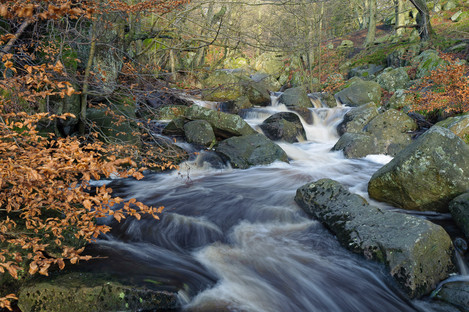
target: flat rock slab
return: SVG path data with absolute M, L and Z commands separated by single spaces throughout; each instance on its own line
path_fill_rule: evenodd
M 418 297 L 429 293 L 454 270 L 451 258 L 453 248 L 451 240 L 443 228 L 426 220 L 405 214 L 380 209 L 374 206 L 369 205 L 365 199 L 358 195 L 351 193 L 338 182 L 328 179 L 323 179 L 316 182 L 307 184 L 297 190 L 295 201 L 302 207 L 305 212 L 321 221 L 335 234 L 342 245 L 352 251 L 363 255 L 368 259 L 379 261 L 386 265 L 391 275 L 406 293 L 412 298 Z

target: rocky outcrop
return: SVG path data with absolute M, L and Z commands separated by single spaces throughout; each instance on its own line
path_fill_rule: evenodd
M 335 97 L 343 104 L 353 107 L 362 105 L 370 102 L 379 103 L 382 95 L 381 86 L 377 83 L 373 81 L 357 81 L 341 91 L 335 94 Z
M 404 89 L 409 85 L 410 79 L 407 72 L 404 68 L 400 67 L 401 68 L 388 68 L 383 71 L 375 80 L 386 90 L 390 92 L 393 92 L 399 89 Z
M 249 135 L 255 133 L 255 130 L 250 127 L 240 116 L 216 111 L 206 108 L 201 107 L 196 105 L 194 105 L 186 109 L 185 113 L 185 117 L 190 120 L 204 120 L 210 123 L 213 129 L 216 136 L 222 138 L 229 138 L 233 136 Z
M 245 169 L 252 166 L 269 164 L 277 160 L 288 162 L 288 158 L 285 152 L 280 147 L 265 136 L 258 133 L 254 134 L 230 138 L 221 142 L 216 146 L 215 151 L 219 154 L 235 168 Z
M 93 274 L 81 273 L 71 273 L 47 282 L 38 283 L 33 285 L 22 288 L 19 294 L 18 305 L 23 312 L 43 311 L 52 312 L 60 312 L 67 311 L 71 312 L 86 311 L 156 311 L 176 309 L 178 307 L 177 294 L 164 291 L 157 291 L 139 287 L 126 286 L 116 282 L 98 279 Z
M 449 203 L 449 210 L 451 214 L 453 219 L 458 226 L 463 232 L 467 239 L 469 239 L 469 193 L 465 193 L 460 195 L 454 199 Z
M 371 101 L 370 103 L 362 105 L 358 107 L 353 108 L 345 114 L 343 120 L 337 127 L 338 134 L 342 135 L 347 132 L 358 133 L 362 132 L 365 126 L 375 117 L 379 114 L 377 105 Z
M 442 67 L 449 63 L 441 58 L 440 59 L 438 52 L 434 50 L 426 50 L 419 55 L 412 59 L 410 63 L 412 67 L 416 68 L 416 79 L 422 78 L 426 76 L 430 75 L 431 71 Z
M 370 197 L 406 209 L 423 211 L 428 210 L 444 212 L 448 211 L 448 203 L 457 196 L 469 190 L 469 146 L 453 133 L 445 128 L 434 126 L 421 136 L 417 140 L 402 151 L 390 162 L 376 172 L 372 177 L 368 185 L 368 190 Z
M 316 182 L 307 184 L 297 190 L 295 200 L 306 213 L 322 222 L 332 231 L 343 246 L 370 259 L 384 263 L 391 275 L 406 293 L 413 298 L 427 294 L 451 273 L 454 269 L 451 259 L 452 249 L 452 243 L 450 238 L 443 228 L 424 219 L 401 213 L 385 210 L 369 205 L 365 199 L 358 195 L 351 193 L 338 182 L 328 179 L 323 179 Z
M 287 106 L 295 106 L 308 108 L 312 107 L 312 104 L 305 89 L 302 87 L 294 87 L 296 88 L 292 88 L 285 90 L 285 91 L 279 98 L 279 102 L 284 104 Z
M 412 44 L 406 47 L 401 47 L 396 49 L 390 53 L 388 54 L 386 58 L 388 67 L 393 67 L 395 68 L 399 67 L 403 67 L 409 65 L 409 58 L 412 58 L 419 54 L 421 49 L 420 44 Z
M 295 113 L 287 112 L 281 112 L 273 115 L 266 119 L 260 126 L 264 134 L 270 139 L 276 141 L 283 141 L 291 143 L 302 141 L 306 139 L 306 134 L 302 124 L 299 117 Z
M 216 141 L 215 135 L 211 126 L 209 122 L 204 120 L 196 120 L 188 122 L 184 126 L 184 131 L 187 142 L 196 144 L 206 146 L 214 145 Z

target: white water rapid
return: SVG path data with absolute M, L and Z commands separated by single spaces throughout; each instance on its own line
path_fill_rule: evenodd
M 341 152 L 329 152 L 338 138 L 335 128 L 348 108 L 313 108 L 314 123 L 310 125 L 303 121 L 307 134 L 306 140 L 296 144 L 279 143 L 289 156 L 290 163 L 277 162 L 270 165 L 241 170 L 224 167 L 213 168 L 196 160 L 186 163 L 179 171 L 163 174 L 149 174 L 142 181 L 120 180 L 111 185 L 117 195 L 129 198 L 134 197 L 147 204 L 166 207 L 160 221 L 145 219 L 140 221 L 130 220 L 113 225 L 113 231 L 96 243 L 97 254 L 110 256 L 99 269 L 122 275 L 136 282 L 178 292 L 183 311 L 297 312 L 302 311 L 360 312 L 411 311 L 435 311 L 432 302 L 407 300 L 399 291 L 382 266 L 351 253 L 339 245 L 334 236 L 318 222 L 311 219 L 294 202 L 295 191 L 303 184 L 323 178 L 338 180 L 352 191 L 367 198 L 367 184 L 372 174 L 391 158 L 377 155 L 361 159 L 345 159 Z M 284 105 L 279 104 L 265 108 L 256 108 L 246 113 L 246 121 L 254 128 L 272 113 L 288 110 Z

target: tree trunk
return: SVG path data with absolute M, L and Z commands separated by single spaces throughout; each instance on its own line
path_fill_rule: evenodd
M 402 35 L 404 31 L 405 22 L 404 5 L 403 0 L 394 0 L 395 6 L 395 24 L 396 34 L 400 36 L 402 36 Z
M 89 85 L 89 78 L 92 66 L 96 48 L 97 32 L 97 21 L 92 21 L 91 38 L 91 42 L 87 65 L 85 69 L 85 73 L 83 81 L 83 85 L 82 90 L 80 106 L 80 114 L 79 131 L 80 135 L 84 135 L 85 131 L 87 106 L 87 97 Z
M 377 0 L 369 0 L 369 15 L 368 32 L 365 41 L 364 46 L 366 47 L 370 45 L 375 41 L 376 29 L 376 20 L 377 4 Z
M 420 36 L 421 40 L 428 40 L 432 38 L 433 32 L 430 21 L 430 17 L 428 8 L 426 2 L 426 0 L 410 0 L 411 3 L 415 6 L 419 13 L 417 17 L 417 22 Z

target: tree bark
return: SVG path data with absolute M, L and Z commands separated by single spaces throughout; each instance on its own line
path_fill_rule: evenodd
M 404 9 L 404 5 L 403 0 L 394 0 L 395 4 L 395 26 L 396 34 L 400 36 L 404 33 L 405 20 Z
M 420 36 L 421 40 L 430 40 L 433 35 L 433 30 L 431 26 L 430 19 L 429 11 L 426 2 L 426 0 L 410 0 L 411 3 L 415 6 L 419 13 L 417 17 L 417 22 Z
M 368 30 L 364 45 L 366 47 L 370 45 L 374 42 L 376 33 L 376 20 L 377 4 L 377 0 L 369 0 L 369 15 Z

